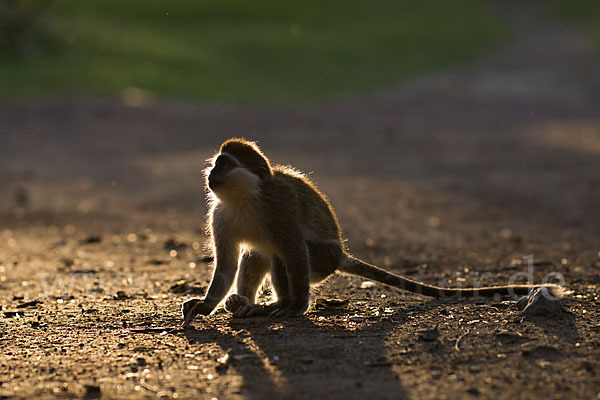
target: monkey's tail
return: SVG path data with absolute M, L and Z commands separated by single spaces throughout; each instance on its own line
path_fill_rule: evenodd
M 542 286 L 548 287 L 554 296 L 561 297 L 565 289 L 554 284 L 536 285 L 514 285 L 474 288 L 444 288 L 426 284 L 398 275 L 389 272 L 375 266 L 367 263 L 351 255 L 347 254 L 339 269 L 340 271 L 356 275 L 407 291 L 431 297 L 439 298 L 460 297 L 476 297 L 480 296 L 484 297 L 526 295 L 531 289 Z

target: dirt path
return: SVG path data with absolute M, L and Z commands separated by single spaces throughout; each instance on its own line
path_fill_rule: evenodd
M 75 99 L 0 104 L 0 349 L 0 397 L 215 398 L 528 398 L 594 398 L 600 390 L 598 295 L 600 256 L 600 61 L 581 35 L 546 18 L 537 7 L 512 6 L 504 11 L 516 30 L 514 43 L 463 69 L 422 77 L 402 87 L 371 96 L 307 108 L 241 108 L 160 103 L 141 109 L 129 108 L 113 100 Z M 505 282 L 515 273 L 528 271 L 522 257 L 532 254 L 536 262 L 533 275 L 537 282 L 550 272 L 562 273 L 573 293 L 561 318 L 523 319 L 510 302 L 434 301 L 378 286 L 361 290 L 359 278 L 337 276 L 315 291 L 315 298 L 350 299 L 343 308 L 314 307 L 305 319 L 237 321 L 222 312 L 196 323 L 196 331 L 165 330 L 179 324 L 179 302 L 205 288 L 209 275 L 204 258 L 202 170 L 206 159 L 222 140 L 233 135 L 256 139 L 275 162 L 290 163 L 310 172 L 336 208 L 354 254 L 403 274 L 445 285 Z

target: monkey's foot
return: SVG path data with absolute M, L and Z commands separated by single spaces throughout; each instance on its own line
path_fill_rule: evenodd
M 284 301 L 280 301 L 265 305 L 258 305 L 242 304 L 236 303 L 237 308 L 233 312 L 233 316 L 237 318 L 244 318 L 262 316 L 269 316 L 274 312 L 280 310 L 285 309 L 289 303 Z M 232 306 L 234 303 L 234 299 L 232 299 Z M 241 297 L 245 299 L 244 295 L 239 297 Z
M 266 308 L 268 306 L 260 305 L 249 305 L 245 306 L 240 306 L 232 315 L 236 318 L 244 318 L 260 316 L 264 316 L 268 315 Z
M 235 314 L 236 311 L 242 307 L 247 306 L 250 301 L 249 300 L 246 296 L 235 294 L 231 294 L 225 303 L 225 309 L 230 312 Z
M 269 314 L 269 316 L 274 317 L 281 317 L 285 318 L 292 317 L 299 317 L 303 315 L 306 310 L 306 306 L 303 305 L 301 306 L 290 305 L 284 308 L 276 309 Z
M 246 296 L 235 294 L 233 294 L 226 300 L 225 307 L 226 310 L 233 313 L 233 316 L 237 318 L 257 316 L 269 314 L 265 312 L 265 306 L 249 304 L 250 300 Z

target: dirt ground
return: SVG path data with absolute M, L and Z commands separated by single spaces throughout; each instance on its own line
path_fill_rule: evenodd
M 600 330 L 598 290 L 600 283 L 600 61 L 582 35 L 545 18 L 537 8 L 517 8 L 509 13 L 517 37 L 510 45 L 485 56 L 475 65 L 422 77 L 399 88 L 369 96 L 310 107 L 239 107 L 160 103 L 132 109 L 113 99 L 86 98 L 0 103 L 0 398 L 222 398 L 245 399 L 288 398 L 390 399 L 493 398 L 598 398 L 600 391 Z M 435 284 L 468 286 L 507 282 L 518 272 L 520 283 L 529 272 L 537 283 L 550 273 L 561 274 L 572 293 L 564 303 L 564 313 L 555 317 L 523 317 L 512 300 L 433 300 L 377 285 L 362 288 L 360 278 L 338 275 L 314 290 L 313 305 L 304 319 L 233 319 L 223 311 L 194 322 L 195 330 L 179 330 L 181 301 L 204 292 L 210 275 L 203 231 L 205 211 L 202 169 L 220 142 L 231 135 L 257 140 L 274 163 L 290 163 L 309 172 L 334 205 L 353 254 L 401 274 Z M 524 256 L 535 260 L 530 271 Z M 348 300 L 339 304 L 328 304 L 329 299 Z

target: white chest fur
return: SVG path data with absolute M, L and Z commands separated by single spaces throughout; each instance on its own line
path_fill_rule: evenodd
M 252 201 L 235 204 L 222 203 L 217 206 L 214 216 L 217 220 L 218 224 L 223 228 L 223 234 L 228 235 L 231 240 L 242 246 L 251 248 L 267 257 L 273 256 L 276 252 L 272 242 L 269 237 L 265 229 L 261 219 Z

